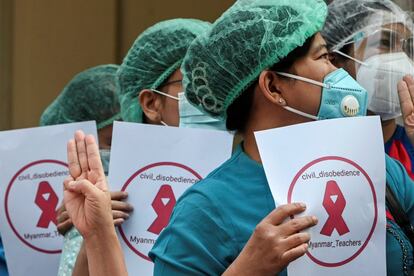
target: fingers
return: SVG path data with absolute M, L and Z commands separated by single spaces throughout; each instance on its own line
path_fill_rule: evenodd
M 76 178 L 80 176 L 81 174 L 81 169 L 78 158 L 76 146 L 76 143 L 74 139 L 70 139 L 67 145 L 67 153 L 68 163 L 70 175 L 74 178 Z
M 307 244 L 310 240 L 310 234 L 308 233 L 297 233 L 290 236 L 283 240 L 284 245 L 285 243 L 285 248 L 288 250 L 299 246 L 303 244 Z
M 270 213 L 264 220 L 271 224 L 276 226 L 281 224 L 288 218 L 294 215 L 301 213 L 306 210 L 306 205 L 303 203 L 293 203 L 291 204 L 281 205 Z
M 128 213 L 132 212 L 133 210 L 133 206 L 130 204 L 125 202 L 112 200 L 112 210 L 122 211 Z
M 286 265 L 292 262 L 302 256 L 307 252 L 308 248 L 308 244 L 306 243 L 304 244 L 302 244 L 294 248 L 283 253 L 282 258 L 283 261 Z
M 113 218 L 114 220 L 118 219 L 122 219 L 127 220 L 129 218 L 129 214 L 125 213 L 125 212 L 113 210 L 112 212 Z
M 282 236 L 286 237 L 294 234 L 299 232 L 316 225 L 318 221 L 316 217 L 312 216 L 306 216 L 302 217 L 296 218 L 290 220 L 284 224 L 280 225 L 280 232 Z
M 412 76 L 408 75 L 403 78 L 403 79 L 406 83 L 408 87 L 409 92 L 412 100 L 414 100 L 414 80 Z
M 62 235 L 65 235 L 73 226 L 73 224 L 71 220 L 69 219 L 62 222 L 63 223 L 58 223 L 57 228 L 58 232 Z
M 81 131 L 79 130 L 75 132 L 75 138 L 77 153 L 78 158 L 81 170 L 81 173 L 87 173 L 89 170 L 88 162 L 87 157 L 87 150 L 85 140 L 85 134 Z
M 74 178 L 71 176 L 67 177 L 64 181 L 64 190 L 66 190 L 66 186 L 70 183 L 68 182 L 74 181 Z M 61 206 L 64 207 L 64 204 Z
M 66 182 L 65 183 L 65 189 L 71 192 L 76 192 L 74 193 L 82 194 L 86 197 L 96 196 L 95 195 L 100 192 L 98 188 L 90 182 L 87 180 L 82 180 Z
M 121 218 L 117 219 L 114 219 L 114 225 L 116 226 L 120 226 L 125 220 Z
M 118 200 L 118 201 L 126 199 L 128 197 L 128 193 L 124 191 L 112 191 L 111 193 L 110 191 L 111 197 L 111 199 L 114 200 Z
M 398 90 L 399 98 L 403 119 L 404 119 L 411 115 L 413 112 L 414 107 L 413 106 L 413 102 L 409 89 L 407 82 L 403 80 L 398 83 Z M 414 91 L 414 85 L 413 87 L 413 93 Z
M 69 219 L 69 216 L 67 211 L 63 211 L 62 213 L 58 214 L 57 218 L 57 222 L 60 223 L 61 223 Z
M 98 178 L 104 178 L 105 176 L 103 168 L 100 157 L 99 150 L 98 146 L 93 135 L 87 135 L 85 138 L 86 152 L 87 156 L 87 167 L 94 173 L 96 173 Z

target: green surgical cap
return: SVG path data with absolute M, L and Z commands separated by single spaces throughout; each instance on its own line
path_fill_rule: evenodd
M 120 119 L 120 108 L 118 98 L 116 92 L 116 77 L 117 65 L 101 65 L 84 71 L 75 76 L 66 86 L 60 94 L 46 109 L 43 113 L 40 120 L 40 125 L 42 126 L 95 120 L 97 123 L 98 130 L 112 124 L 114 120 Z
M 182 61 L 191 42 L 200 34 L 208 30 L 211 24 L 203 21 L 192 19 L 173 19 L 158 23 L 144 31 L 136 40 L 123 61 L 117 75 L 118 79 L 117 88 L 120 100 L 122 117 L 124 121 L 133 122 L 142 122 L 143 118 L 143 114 L 137 98 L 140 92 L 144 89 L 156 89 L 167 80 L 173 72 L 180 68 Z
M 330 50 L 338 50 L 342 48 L 346 42 L 357 37 L 366 30 L 392 23 L 412 23 L 412 22 L 408 14 L 403 11 L 398 5 L 389 0 L 333 0 L 328 7 L 328 16 L 324 27 L 321 32 L 327 43 Z
M 212 116 L 225 118 L 227 109 L 233 102 L 243 92 L 257 79 L 262 71 L 273 66 L 285 57 L 298 46 L 302 46 L 307 39 L 319 31 L 323 26 L 326 17 L 327 7 L 323 0 L 239 0 L 214 23 L 211 30 L 195 39 L 188 51 L 182 66 L 183 80 L 188 100 L 194 105 L 204 110 Z

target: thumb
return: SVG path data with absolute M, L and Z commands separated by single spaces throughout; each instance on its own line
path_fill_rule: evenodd
M 65 182 L 65 189 L 71 192 L 82 194 L 86 197 L 89 197 L 95 195 L 99 190 L 99 189 L 95 187 L 92 183 L 87 180 L 83 179 L 84 180 Z

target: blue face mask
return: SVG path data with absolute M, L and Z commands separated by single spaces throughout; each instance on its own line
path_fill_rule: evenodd
M 195 107 L 189 103 L 184 93 L 178 93 L 179 105 L 179 114 L 180 118 L 179 123 L 179 127 L 194 128 L 200 128 L 220 130 L 226 130 L 226 126 L 224 120 L 219 120 L 208 115 L 202 112 Z
M 347 117 L 364 116 L 366 115 L 368 102 L 368 95 L 366 90 L 343 69 L 342 68 L 334 71 L 326 76 L 323 83 L 306 78 L 286 73 L 277 72 L 277 74 L 313 84 L 323 88 L 321 102 L 318 114 L 315 116 L 298 110 L 288 106 L 283 107 L 287 110 L 299 115 L 315 120 L 319 120 L 339 118 Z
M 225 121 L 219 120 L 208 115 L 202 112 L 188 102 L 184 92 L 178 93 L 178 97 L 173 96 L 163 92 L 153 89 L 152 90 L 153 92 L 170 98 L 178 101 L 179 105 L 179 127 L 188 128 L 199 128 L 219 130 L 226 130 Z M 162 125 L 169 126 L 165 122 L 161 121 Z
M 100 149 L 99 152 L 100 152 L 100 156 L 104 171 L 105 175 L 108 176 L 109 169 L 110 155 L 110 150 L 106 149 Z

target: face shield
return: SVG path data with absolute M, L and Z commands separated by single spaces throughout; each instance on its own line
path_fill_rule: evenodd
M 372 19 L 375 23 L 355 34 L 341 45 L 341 50 L 332 50 L 337 54 L 354 61 L 357 81 L 368 91 L 368 110 L 375 114 L 380 115 L 382 120 L 388 120 L 398 118 L 401 114 L 401 110 L 399 101 L 397 88 L 398 82 L 402 80 L 405 75 L 414 75 L 413 21 L 408 17 L 404 18 L 394 17 L 392 14 L 384 12 L 382 20 L 383 24 L 378 24 L 378 17 Z

